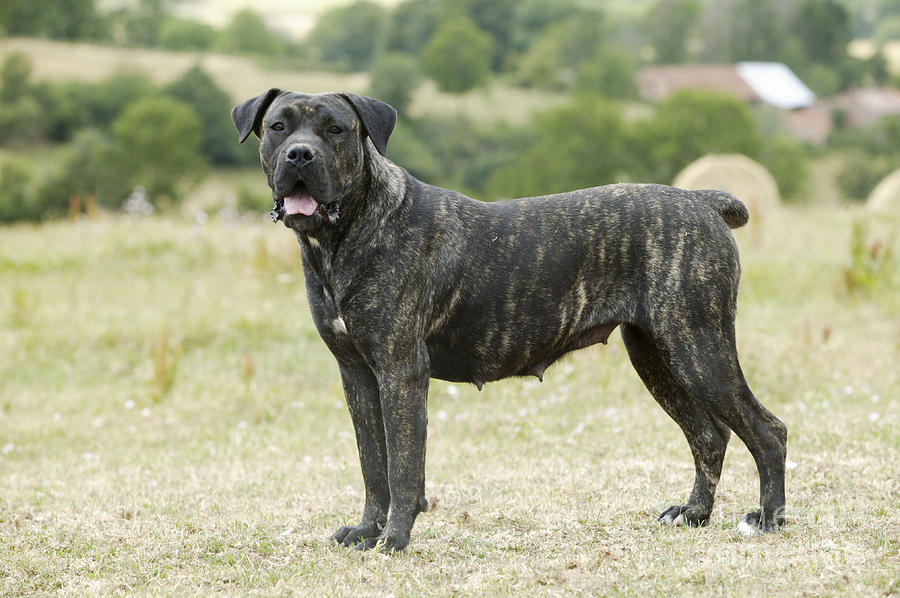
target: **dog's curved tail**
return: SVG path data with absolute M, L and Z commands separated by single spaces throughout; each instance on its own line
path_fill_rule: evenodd
M 744 203 L 734 196 L 729 193 L 718 190 L 703 190 L 698 193 L 705 194 L 714 205 L 718 213 L 729 227 L 733 229 L 738 228 L 746 224 L 749 219 L 749 212 Z

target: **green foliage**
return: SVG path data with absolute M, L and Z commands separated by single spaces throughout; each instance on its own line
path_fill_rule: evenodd
M 516 3 L 511 19 L 512 29 L 511 47 L 510 52 L 516 54 L 520 54 L 528 50 L 543 33 L 549 27 L 555 23 L 563 21 L 581 11 L 577 3 L 571 0 L 562 0 L 551 2 L 544 0 L 523 0 Z
M 845 164 L 837 178 L 838 183 L 845 197 L 855 201 L 865 201 L 871 191 L 882 179 L 900 166 L 900 116 L 890 116 L 882 119 L 869 127 L 858 129 L 840 129 L 834 132 L 828 142 L 832 148 L 848 152 Z
M 27 140 L 36 135 L 40 129 L 39 123 L 40 109 L 38 105 L 31 96 L 31 84 L 29 80 L 32 69 L 31 59 L 26 55 L 18 53 L 11 53 L 4 60 L 0 68 L 0 142 Z
M 217 32 L 212 26 L 195 21 L 170 17 L 163 21 L 159 33 L 159 43 L 162 48 L 172 51 L 201 51 L 210 50 L 215 44 L 217 37 Z
M 512 49 L 513 31 L 514 20 L 510 18 L 521 0 L 452 0 L 453 7 L 462 9 L 464 13 L 475 25 L 480 30 L 486 33 L 492 44 L 488 49 L 490 57 L 490 66 L 492 71 L 500 71 Z
M 885 238 L 872 238 L 868 224 L 862 220 L 858 220 L 853 223 L 850 245 L 850 265 L 844 269 L 844 284 L 847 291 L 852 294 L 858 294 L 870 292 L 879 285 L 890 286 L 891 279 L 898 270 L 894 255 L 894 244 L 897 238 L 896 232 Z
M 596 93 L 609 98 L 620 99 L 629 99 L 637 97 L 637 87 L 635 79 L 636 67 L 635 61 L 629 53 L 624 50 L 616 48 L 600 48 L 592 58 L 583 62 L 579 67 L 574 87 L 578 91 Z
M 687 46 L 696 28 L 697 19 L 700 13 L 701 6 L 698 0 L 657 0 L 646 16 L 644 26 L 649 36 L 655 52 L 655 61 L 664 64 L 675 64 L 684 62 L 688 55 Z
M 33 69 L 33 64 L 30 56 L 20 53 L 11 53 L 5 57 L 0 68 L 0 102 L 9 103 L 22 100 L 28 93 L 30 89 L 29 79 Z
M 391 104 L 402 116 L 406 114 L 414 92 L 421 81 L 422 74 L 417 62 L 414 58 L 406 54 L 394 53 L 389 53 L 380 57 L 370 71 L 370 86 L 368 92 L 371 96 Z
M 371 66 L 379 48 L 387 22 L 387 13 L 381 5 L 367 0 L 358 0 L 352 4 L 331 9 L 322 14 L 307 39 L 312 57 L 322 62 L 336 64 L 352 71 L 362 71 Z
M 129 105 L 113 124 L 114 143 L 117 147 L 112 166 L 131 173 L 134 182 L 146 188 L 149 197 L 153 202 L 163 195 L 173 202 L 179 199 L 178 184 L 183 181 L 196 180 L 204 169 L 204 160 L 200 153 L 201 135 L 201 119 L 190 106 L 169 97 L 148 97 Z
M 433 34 L 441 17 L 441 8 L 438 2 L 434 0 L 408 0 L 397 5 L 390 15 L 385 35 L 385 49 L 389 52 L 400 52 L 418 56 Z
M 793 201 L 799 201 L 806 197 L 809 186 L 809 161 L 808 150 L 800 143 L 789 137 L 781 135 L 765 141 L 760 153 L 759 160 L 762 165 L 766 167 L 776 181 L 781 199 L 788 202 Z
M 156 94 L 157 90 L 152 80 L 144 72 L 133 70 L 122 70 L 89 89 L 87 102 L 88 101 L 91 123 L 96 126 L 106 128 L 119 116 L 126 106 L 146 97 Z
M 519 62 L 518 71 L 518 79 L 524 85 L 548 89 L 567 89 L 575 84 L 579 70 L 584 64 L 600 54 L 605 27 L 600 12 L 591 12 L 553 24 L 534 42 Z
M 40 218 L 41 214 L 40 206 L 35 202 L 35 197 L 32 189 L 33 175 L 27 164 L 16 161 L 4 162 L 0 168 L 0 223 L 6 223 L 21 220 L 36 220 Z
M 139 0 L 135 7 L 121 9 L 113 15 L 114 20 L 113 27 L 120 41 L 126 45 L 144 47 L 152 47 L 158 45 L 161 28 L 167 17 L 166 10 L 166 0 Z
M 491 60 L 493 43 L 491 37 L 476 27 L 469 18 L 459 17 L 442 24 L 435 33 L 428 45 L 423 49 L 422 62 L 425 72 L 434 79 L 441 90 L 456 93 L 464 92 L 486 83 L 490 76 Z
M 826 63 L 831 63 L 841 60 L 846 54 L 846 47 L 853 38 L 850 28 L 850 14 L 844 5 L 834 0 L 801 0 L 794 21 L 793 32 L 801 42 L 808 56 L 817 62 Z
M 30 36 L 44 36 L 55 39 L 70 40 L 103 38 L 106 34 L 106 22 L 96 10 L 95 0 L 4 0 L 0 5 L 0 29 L 9 35 Z
M 41 134 L 45 139 L 56 142 L 64 142 L 70 140 L 78 130 L 91 124 L 91 85 L 73 81 L 58 83 L 40 81 L 32 87 L 33 97 L 39 108 L 40 118 L 38 122 L 41 129 Z
M 532 138 L 528 147 L 518 159 L 496 171 L 488 184 L 488 195 L 503 197 L 538 195 L 600 185 L 626 179 L 635 162 L 632 158 L 629 132 L 618 107 L 607 101 L 594 96 L 582 96 L 574 100 L 570 105 L 541 114 L 534 121 Z
M 837 177 L 837 181 L 844 197 L 852 201 L 864 202 L 875 187 L 880 181 L 894 170 L 900 166 L 900 162 L 896 155 L 871 154 L 861 151 L 854 151 L 847 155 L 844 165 Z
M 191 107 L 199 117 L 201 136 L 200 150 L 207 159 L 213 163 L 222 165 L 253 164 L 258 161 L 257 153 L 251 144 L 238 145 L 235 141 L 234 127 L 230 118 L 232 102 L 227 93 L 198 65 L 190 69 L 164 89 L 167 94 Z
M 689 90 L 685 90 L 672 95 L 658 106 L 653 118 L 638 126 L 641 130 L 639 137 L 649 171 L 650 181 L 671 181 L 677 173 L 691 162 L 709 153 L 740 153 L 756 159 L 763 145 L 753 115 L 744 103 L 729 95 Z
M 280 54 L 285 46 L 284 42 L 270 30 L 261 17 L 255 12 L 249 9 L 245 9 L 236 13 L 229 24 L 219 36 L 218 48 L 226 52 L 256 54 L 269 56 Z
M 92 129 L 86 129 L 79 132 L 64 152 L 55 167 L 42 181 L 37 193 L 41 205 L 52 212 L 61 213 L 65 210 L 69 196 L 75 194 L 85 197 L 93 195 L 98 204 L 113 209 L 119 208 L 134 186 L 130 172 L 118 165 L 117 157 L 119 150 L 103 133 Z

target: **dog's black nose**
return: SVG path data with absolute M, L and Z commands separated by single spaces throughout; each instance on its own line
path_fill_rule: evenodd
M 286 162 L 293 165 L 299 169 L 315 160 L 315 155 L 310 146 L 301 144 L 290 147 L 285 157 Z

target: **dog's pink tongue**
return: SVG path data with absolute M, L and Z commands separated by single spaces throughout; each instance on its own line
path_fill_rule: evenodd
M 318 202 L 307 193 L 302 192 L 284 198 L 284 209 L 288 215 L 301 214 L 308 216 L 312 215 L 316 210 L 318 206 Z

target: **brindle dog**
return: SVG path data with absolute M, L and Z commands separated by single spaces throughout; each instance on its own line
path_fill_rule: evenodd
M 657 520 L 674 525 L 700 526 L 708 523 L 730 431 L 734 430 L 754 455 L 760 478 L 760 509 L 745 515 L 738 530 L 751 535 L 775 530 L 784 523 L 784 470 L 787 434 L 785 426 L 754 397 L 743 376 L 736 351 L 734 322 L 740 269 L 737 246 L 728 228 L 742 226 L 749 216 L 743 203 L 720 191 L 690 191 L 657 185 L 621 184 L 490 204 L 420 182 L 384 156 L 397 112 L 384 102 L 350 93 L 311 95 L 272 89 L 234 108 L 232 116 L 242 142 L 253 132 L 260 138 L 260 159 L 275 200 L 274 216 L 294 231 L 299 242 L 309 305 L 317 330 L 337 361 L 356 436 L 365 487 L 365 503 L 359 524 L 338 528 L 331 540 L 360 549 L 404 550 L 416 517 L 428 507 L 425 495 L 426 399 L 430 378 L 477 384 L 513 376 L 542 376 L 548 366 L 570 351 L 604 342 L 618 326 L 632 363 L 651 394 L 684 431 L 695 461 L 695 483 L 686 504 L 668 507 Z

